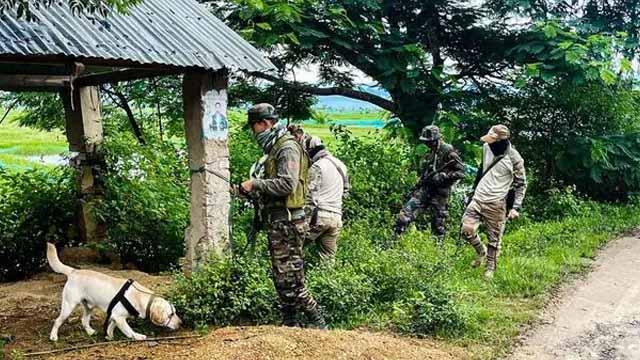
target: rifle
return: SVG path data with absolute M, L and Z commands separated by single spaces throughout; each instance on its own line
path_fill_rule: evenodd
M 431 172 L 430 171 L 428 175 L 425 175 L 425 173 L 422 174 L 418 182 L 412 189 L 411 193 L 412 193 L 423 187 L 428 184 L 430 179 L 436 174 L 442 172 L 443 170 L 457 162 L 456 160 L 451 160 L 437 169 Z

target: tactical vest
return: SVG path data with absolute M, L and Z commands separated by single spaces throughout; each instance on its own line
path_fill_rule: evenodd
M 300 209 L 304 207 L 308 183 L 309 161 L 308 157 L 300 144 L 296 142 L 292 136 L 288 135 L 284 135 L 273 146 L 265 162 L 265 171 L 264 173 L 265 179 L 273 179 L 277 177 L 278 168 L 277 153 L 289 142 L 293 143 L 299 150 L 301 157 L 299 167 L 299 178 L 298 183 L 291 194 L 285 197 L 265 195 L 263 203 L 266 209 Z

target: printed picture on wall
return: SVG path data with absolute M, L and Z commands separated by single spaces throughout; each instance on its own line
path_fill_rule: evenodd
M 204 102 L 206 104 L 205 111 L 203 118 L 203 138 L 207 140 L 226 140 L 228 137 L 228 121 L 226 115 L 226 106 L 227 98 L 225 90 L 218 91 L 212 90 L 205 95 Z

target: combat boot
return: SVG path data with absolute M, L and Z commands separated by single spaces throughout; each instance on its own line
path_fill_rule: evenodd
M 300 324 L 297 318 L 297 313 L 295 310 L 295 306 L 285 305 L 286 306 L 282 306 L 281 310 L 283 322 L 282 320 L 282 326 L 289 327 L 300 327 Z
M 481 242 L 479 238 L 476 237 L 475 241 L 470 242 L 476 251 L 476 257 L 472 263 L 472 267 L 476 268 L 481 266 L 485 260 L 487 256 L 487 251 L 484 246 Z
M 499 252 L 499 250 L 494 247 L 490 246 L 489 246 L 487 250 L 486 263 L 486 267 L 485 278 L 490 281 L 493 277 L 496 269 L 497 259 Z
M 490 280 L 489 281 L 493 279 L 495 271 L 493 270 L 486 270 L 484 276 L 486 280 Z
M 316 308 L 315 309 L 311 311 L 307 314 L 309 320 L 306 327 L 309 328 L 323 330 L 328 330 L 324 317 L 320 309 Z

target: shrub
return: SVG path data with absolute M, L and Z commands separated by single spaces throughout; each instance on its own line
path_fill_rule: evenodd
M 232 258 L 223 260 L 217 259 L 210 262 L 189 276 L 178 274 L 175 278 L 175 284 L 168 296 L 178 309 L 184 321 L 191 324 L 202 324 L 223 325 L 248 322 L 261 324 L 274 322 L 279 316 L 275 291 L 267 270 L 271 268 L 264 262 L 249 258 Z
M 168 270 L 177 265 L 179 258 L 184 254 L 184 231 L 188 224 L 189 211 L 188 182 L 188 167 L 186 163 L 186 154 L 181 145 L 167 142 L 140 147 L 135 144 L 134 140 L 126 136 L 112 136 L 104 145 L 107 167 L 104 176 L 105 197 L 97 207 L 97 214 L 108 226 L 108 247 L 115 250 L 120 256 L 123 263 L 132 262 L 143 271 L 154 272 Z
M 50 241 L 62 245 L 77 239 L 77 229 L 75 225 L 76 201 L 73 172 L 69 169 L 56 168 L 44 170 L 31 170 L 23 172 L 16 172 L 0 169 L 0 229 L 0 281 L 13 281 L 29 276 L 41 270 L 46 263 L 45 254 L 45 242 Z

